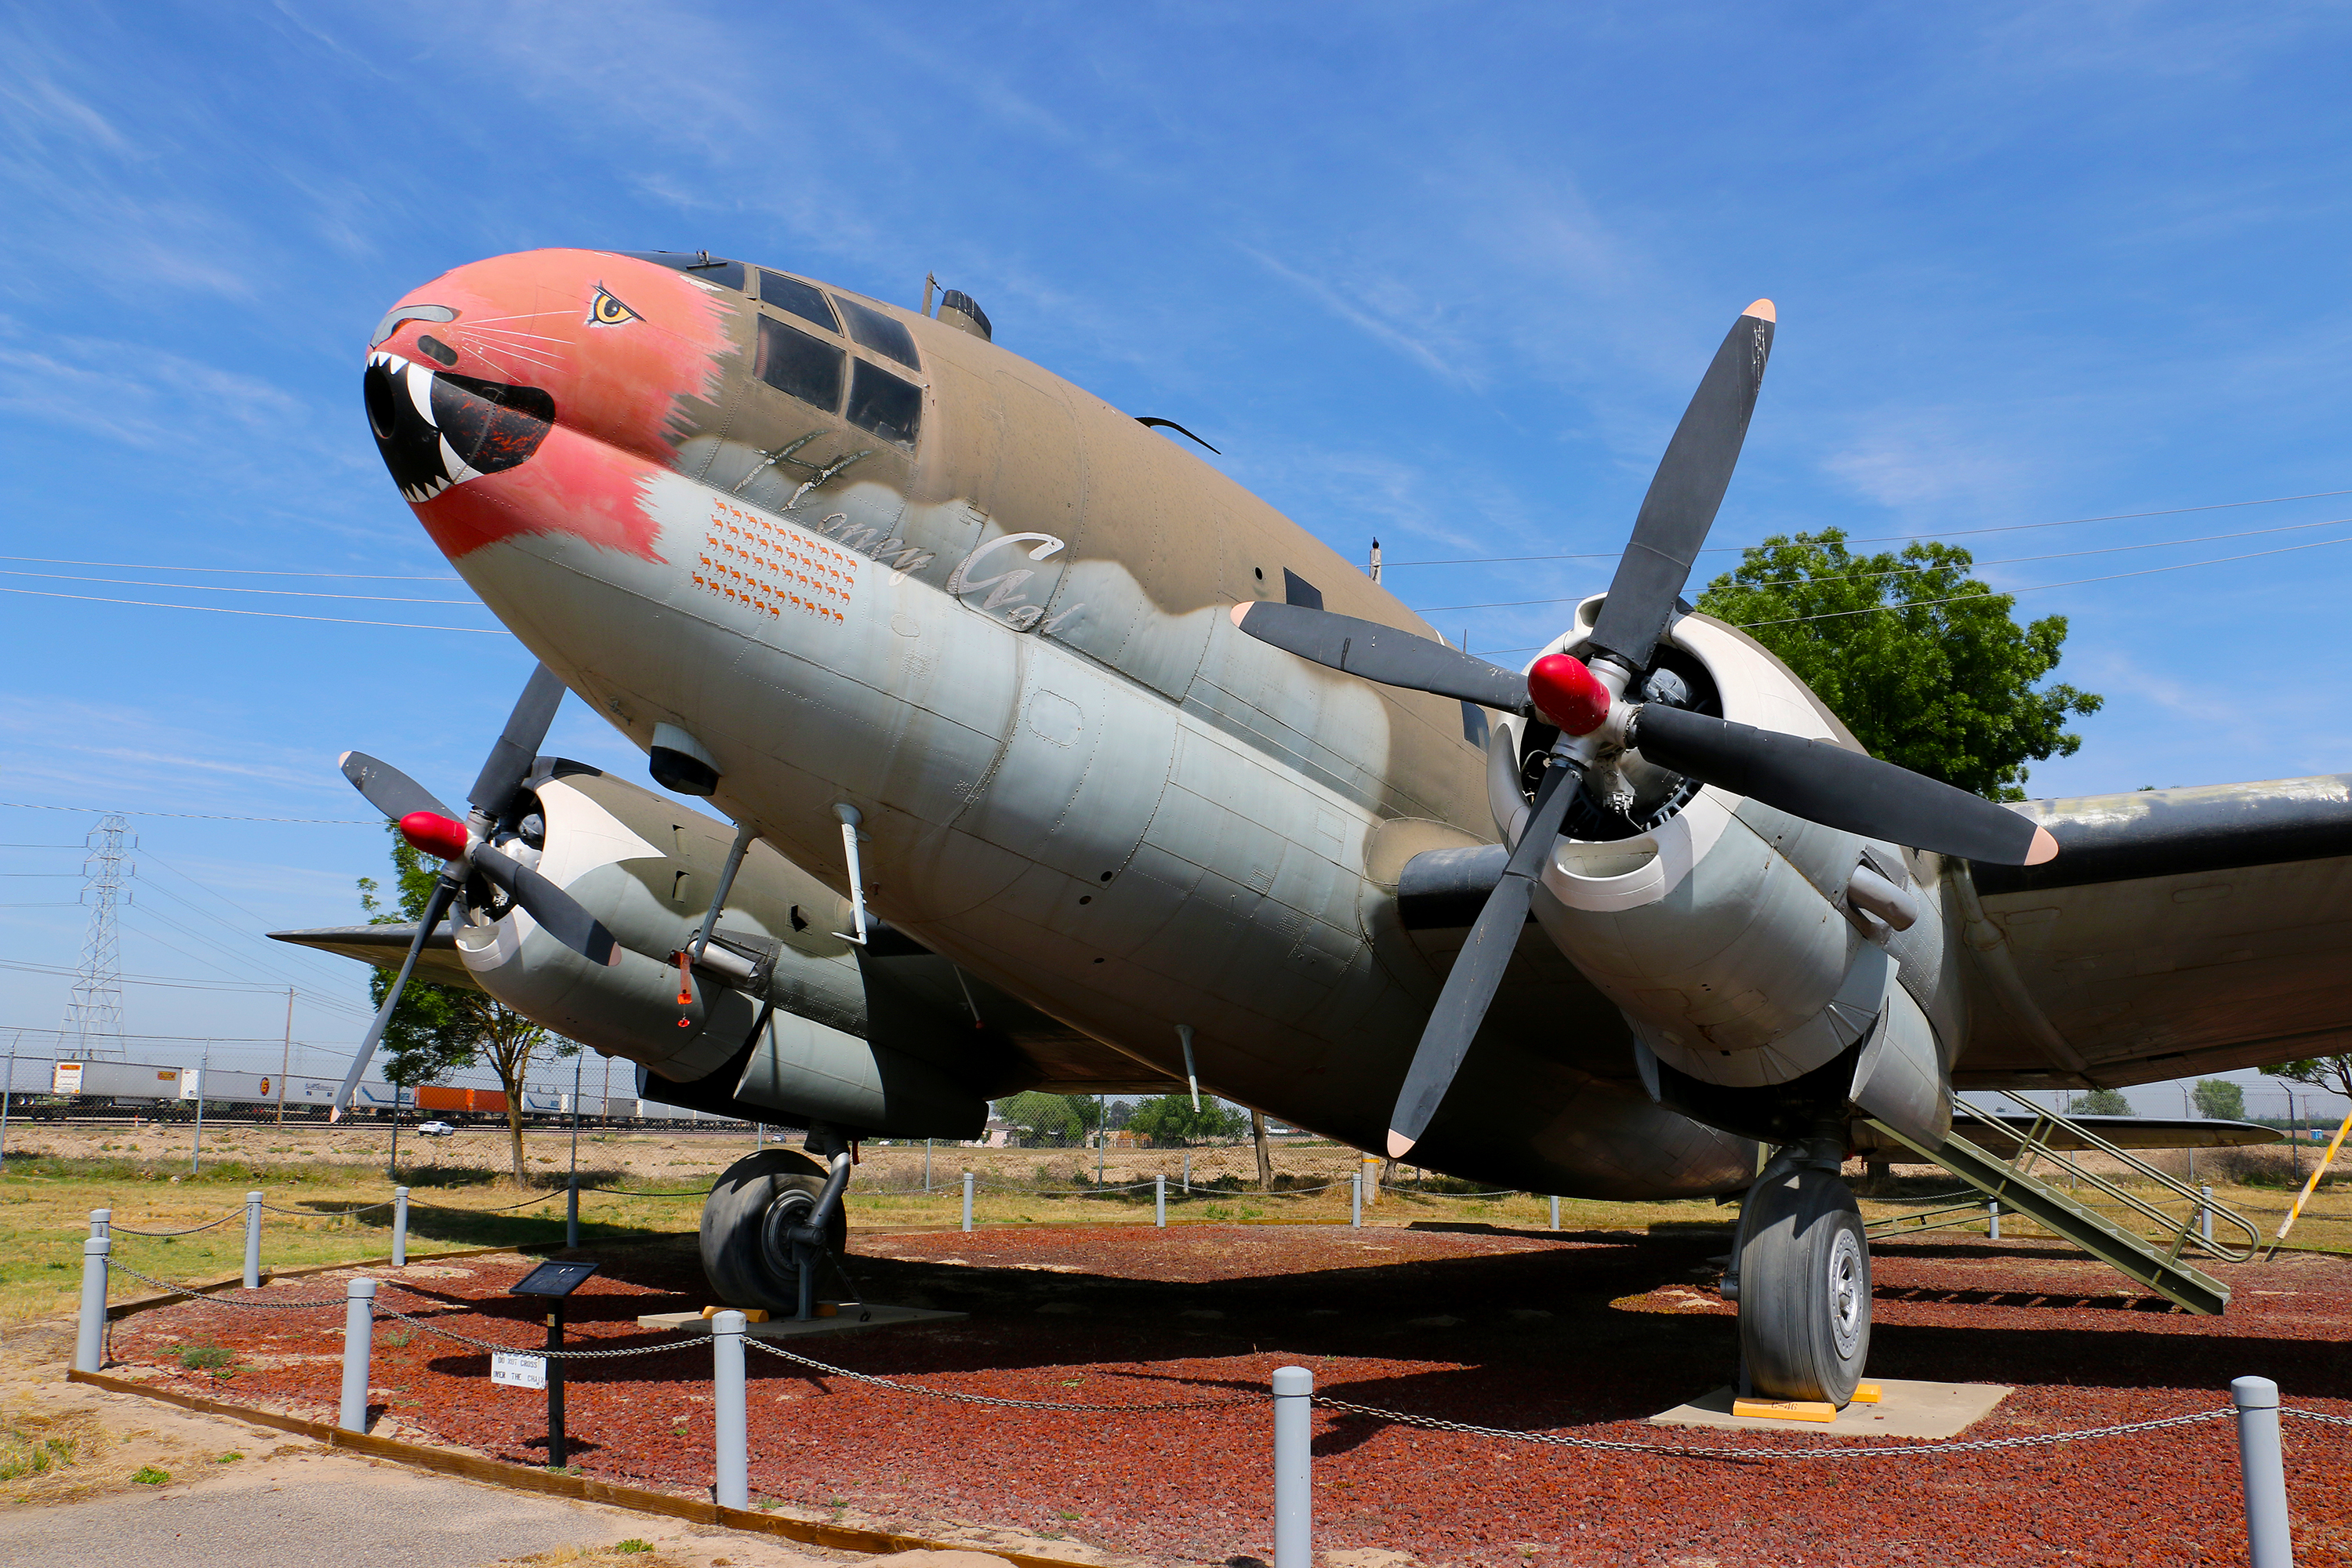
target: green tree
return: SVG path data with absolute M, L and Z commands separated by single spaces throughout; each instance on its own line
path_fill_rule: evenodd
M 2265 1076 L 2308 1086 L 2352 1098 L 2352 1054 L 2301 1059 L 2265 1069 Z
M 1098 1100 L 1094 1096 L 1067 1096 L 1032 1090 L 1016 1094 L 994 1104 L 994 1113 L 1022 1134 L 1024 1142 L 1054 1140 L 1066 1143 L 1077 1141 L 1095 1126 L 1099 1113 Z
M 1974 558 L 1963 548 L 1923 540 L 1896 552 L 1854 557 L 1837 529 L 1814 534 L 1777 535 L 1746 551 L 1741 565 L 1708 584 L 1696 608 L 1744 629 L 1790 667 L 1873 754 L 1990 799 L 2023 800 L 2027 762 L 2077 752 L 2081 738 L 2063 729 L 2068 716 L 2098 711 L 2104 699 L 2063 684 L 2035 687 L 2060 662 L 2067 619 L 2053 615 L 2021 626 L 2011 616 L 2013 599 L 1967 575 Z
M 2105 1116 L 2127 1116 L 2133 1114 L 2132 1107 L 2125 1095 L 2117 1089 L 2100 1088 L 2074 1097 L 2070 1105 L 2070 1113 Z
M 1139 1137 L 1149 1137 L 1160 1143 L 1191 1144 L 1206 1141 L 1236 1139 L 1250 1130 L 1249 1113 L 1206 1097 L 1196 1112 L 1189 1094 L 1171 1094 L 1146 1100 L 1135 1106 L 1128 1127 Z
M 543 1050 L 557 1058 L 569 1058 L 581 1048 L 576 1042 L 560 1037 L 477 989 L 436 984 L 414 973 L 386 1029 L 381 1047 L 386 1081 L 402 1088 L 416 1088 L 480 1062 L 491 1067 L 504 1090 L 513 1176 L 519 1184 L 528 1180 L 521 1120 L 523 1084 L 533 1057 Z M 373 924 L 420 921 L 439 870 L 393 829 L 392 843 L 395 893 L 389 908 L 374 878 L 359 879 L 361 904 Z M 369 994 L 379 1007 L 396 973 L 380 968 L 372 972 Z
M 2246 1115 L 2243 1088 L 2233 1081 L 2217 1079 L 2198 1081 L 2192 1091 L 2192 1099 L 2200 1115 L 2209 1119 L 2242 1121 Z

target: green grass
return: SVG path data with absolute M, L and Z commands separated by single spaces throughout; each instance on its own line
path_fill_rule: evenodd
M 172 1479 L 170 1473 L 152 1466 L 143 1466 L 131 1476 L 132 1482 L 142 1485 L 159 1486 L 168 1483 Z

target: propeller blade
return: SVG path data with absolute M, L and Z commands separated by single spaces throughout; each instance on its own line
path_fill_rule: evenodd
M 421 810 L 446 817 L 454 814 L 425 789 L 393 765 L 355 751 L 343 753 L 338 762 L 343 774 L 371 804 L 394 823 Z
M 615 960 L 616 943 L 614 935 L 559 885 L 487 844 L 475 846 L 469 858 L 472 865 L 483 877 L 510 895 L 542 928 L 593 963 L 606 966 Z
M 1638 710 L 1630 743 L 1657 765 L 1757 800 L 1819 824 L 1938 853 L 2005 865 L 2040 865 L 2057 854 L 2057 841 L 2031 819 L 1976 795 L 1898 766 L 1836 745 L 1649 703 Z
M 331 1121 L 340 1121 L 365 1071 L 397 1006 L 422 950 L 444 916 L 458 886 L 449 879 L 437 878 L 419 922 L 417 932 L 338 1091 L 331 1107 Z
M 1759 299 L 1736 321 L 1709 365 L 1658 466 L 1592 633 L 1593 646 L 1619 656 L 1633 669 L 1646 669 L 1717 514 L 1739 455 L 1771 348 L 1777 313 L 1770 300 Z
M 1522 676 L 1411 632 L 1307 606 L 1260 601 L 1234 606 L 1234 624 L 1250 637 L 1321 665 L 1397 688 L 1423 691 L 1523 715 L 1528 711 L 1528 683 Z
M 1442 990 L 1410 1066 L 1392 1117 L 1386 1147 L 1390 1158 L 1402 1158 L 1423 1138 L 1465 1058 L 1511 959 L 1528 912 L 1538 875 L 1580 785 L 1580 774 L 1572 766 L 1556 765 L 1546 772 L 1526 828 L 1501 877 L 1480 911 Z
M 486 761 L 468 796 L 469 803 L 496 820 L 503 816 L 530 773 L 566 689 L 562 680 L 543 664 L 536 666 L 503 731 Z

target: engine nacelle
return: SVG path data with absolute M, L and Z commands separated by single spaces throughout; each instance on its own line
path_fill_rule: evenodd
M 1580 805 L 1544 865 L 1533 913 L 1559 950 L 1624 1012 L 1641 1044 L 1643 1074 L 1654 1094 L 1700 1119 L 1761 1137 L 1787 1132 L 1790 1117 L 1844 1115 L 1849 1101 L 1910 1129 L 1940 1132 L 1947 1121 L 1945 1075 L 1965 1018 L 1957 982 L 1946 984 L 1938 862 L 1664 773 L 1629 752 L 1612 773 L 1597 770 L 1590 789 L 1620 810 Z M 1692 615 L 1671 627 L 1646 696 L 1760 727 L 1850 745 L 1852 739 L 1796 678 L 1754 641 L 1723 624 Z M 1526 819 L 1525 758 L 1550 742 L 1548 731 L 1509 720 L 1490 739 L 1490 786 L 1498 822 L 1514 837 Z M 1594 621 L 1599 597 L 1586 601 L 1559 649 L 1575 654 Z
M 469 887 L 454 940 L 469 975 L 489 994 L 538 1023 L 646 1069 L 651 1098 L 774 1122 L 824 1121 L 856 1133 L 966 1138 L 978 1135 L 1004 1070 L 1001 1058 L 884 977 L 869 975 L 855 944 L 838 935 L 851 919 L 848 902 L 759 842 L 747 854 L 704 959 L 682 974 L 677 956 L 692 943 L 716 888 L 730 840 L 720 824 L 594 769 L 563 762 L 530 783 L 538 817 L 500 845 L 570 893 L 618 939 L 613 963 L 595 965 L 543 931 L 527 913 L 479 885 Z

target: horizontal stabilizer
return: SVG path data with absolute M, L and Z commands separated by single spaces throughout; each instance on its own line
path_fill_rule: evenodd
M 270 939 L 371 963 L 380 968 L 397 972 L 415 937 L 415 921 L 399 922 L 269 932 Z M 425 942 L 418 957 L 416 975 L 428 983 L 479 990 L 457 954 L 452 932 L 445 922 Z

